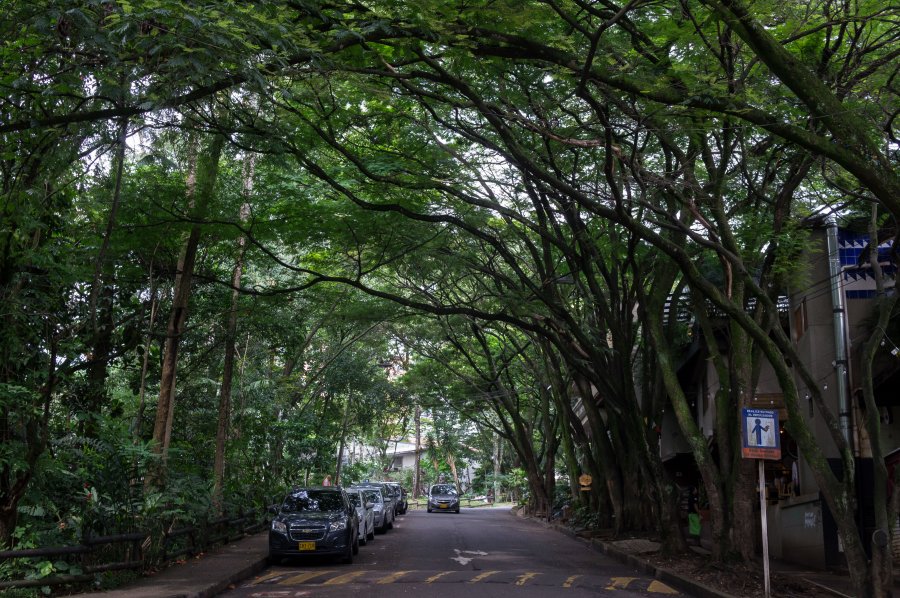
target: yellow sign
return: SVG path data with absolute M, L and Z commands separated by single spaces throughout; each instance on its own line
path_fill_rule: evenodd
M 578 480 L 581 486 L 590 486 L 592 483 L 592 476 L 588 474 L 581 474 L 583 475 L 579 476 Z

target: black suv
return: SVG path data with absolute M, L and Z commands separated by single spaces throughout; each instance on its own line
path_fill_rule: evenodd
M 311 555 L 333 555 L 341 557 L 345 563 L 352 563 L 353 557 L 359 551 L 358 528 L 359 524 L 357 512 L 343 489 L 339 487 L 309 487 L 305 488 L 295 488 L 288 493 L 280 506 L 271 508 L 275 515 L 269 531 L 269 562 L 275 562 L 284 557 L 295 557 Z

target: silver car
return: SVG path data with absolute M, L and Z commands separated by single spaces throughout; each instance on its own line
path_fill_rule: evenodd
M 386 505 L 386 509 L 389 510 L 390 514 L 391 527 L 393 527 L 393 521 L 395 520 L 398 513 L 399 496 L 395 496 L 394 490 L 388 482 L 374 481 L 368 481 L 361 485 L 375 486 L 381 488 Z
M 460 513 L 460 500 L 456 488 L 453 484 L 445 484 L 436 484 L 431 487 L 428 494 L 427 511 L 429 513 L 436 511 L 444 511 Z
M 375 532 L 375 516 L 374 503 L 366 498 L 365 489 L 350 487 L 345 490 L 351 503 L 356 509 L 359 520 L 359 544 L 366 545 L 369 540 L 374 540 Z
M 378 485 L 359 485 L 353 487 L 363 490 L 367 502 L 373 503 L 374 521 L 375 530 L 380 533 L 384 533 L 389 529 L 393 528 L 393 512 L 391 504 L 384 494 L 382 487 Z

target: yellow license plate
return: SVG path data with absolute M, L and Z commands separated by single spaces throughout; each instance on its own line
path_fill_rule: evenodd
M 303 551 L 314 551 L 316 548 L 316 543 L 313 541 L 301 541 L 298 545 L 298 550 Z
M 442 504 L 438 506 L 440 506 L 440 508 L 444 509 L 448 508 L 448 505 L 446 504 Z

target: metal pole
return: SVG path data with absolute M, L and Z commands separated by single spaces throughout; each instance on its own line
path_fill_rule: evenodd
M 762 541 L 763 553 L 764 575 L 765 597 L 770 598 L 771 593 L 770 586 L 769 552 L 767 526 L 767 508 L 764 465 L 764 460 L 758 459 L 759 490 L 761 514 Z
M 826 233 L 831 293 L 833 309 L 833 320 L 834 332 L 836 389 L 837 393 L 839 422 L 842 435 L 852 450 L 851 417 L 848 383 L 849 369 L 847 342 L 848 333 L 847 314 L 844 295 L 842 271 L 839 252 L 839 233 L 836 217 L 830 216 Z M 877 252 L 877 240 L 870 242 L 870 249 Z

